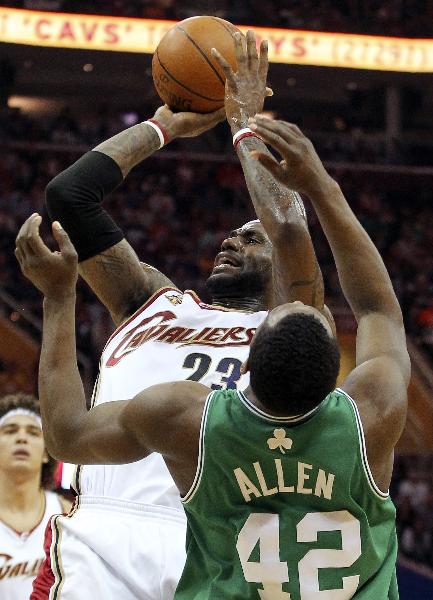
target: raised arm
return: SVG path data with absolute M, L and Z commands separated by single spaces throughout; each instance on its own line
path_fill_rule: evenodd
M 159 288 L 174 285 L 167 277 L 152 267 L 141 264 L 135 252 L 123 236 L 122 232 L 101 205 L 102 201 L 120 184 L 132 168 L 159 149 L 160 143 L 157 131 L 145 122 L 127 129 L 99 145 L 92 151 L 87 153 L 75 163 L 52 180 L 46 189 L 46 200 L 48 212 L 52 220 L 59 220 L 69 234 L 78 254 L 80 263 L 79 272 L 109 310 L 116 324 L 120 323 L 133 312 L 151 295 Z M 192 113 L 173 113 L 165 106 L 156 111 L 154 118 L 164 128 L 166 143 L 178 137 L 198 135 L 226 117 L 223 110 L 209 115 L 199 115 Z
M 83 386 L 77 364 L 75 336 L 75 289 L 77 277 L 77 254 L 66 232 L 55 222 L 52 227 L 61 252 L 51 252 L 39 236 L 40 215 L 35 214 L 24 223 L 24 233 L 17 242 L 16 254 L 23 272 L 44 295 L 44 312 L 43 335 L 39 369 L 39 395 L 44 434 L 48 452 L 57 459 L 80 464 L 118 464 L 136 461 L 156 450 L 165 456 L 169 466 L 173 465 L 174 477 L 186 490 L 194 478 L 201 418 L 205 399 L 210 389 L 193 381 L 157 385 L 145 390 L 130 400 L 105 403 L 88 411 Z
M 407 388 L 410 377 L 410 363 L 407 350 L 402 314 L 387 271 L 378 251 L 348 205 L 338 185 L 326 172 L 311 143 L 294 124 L 256 118 L 252 127 L 281 154 L 284 160 L 279 163 L 265 155 L 254 155 L 274 176 L 310 198 L 332 250 L 343 292 L 352 309 L 358 324 L 356 343 L 356 368 L 345 381 L 343 387 L 357 402 L 365 430 L 370 464 L 378 481 L 388 485 L 391 472 L 392 452 L 404 426 L 407 404 Z
M 303 203 L 299 194 L 274 178 L 269 171 L 252 159 L 251 151 L 255 150 L 264 153 L 270 154 L 262 140 L 255 137 L 245 137 L 236 146 L 236 152 L 241 163 L 247 185 L 256 214 L 267 233 L 273 245 L 273 266 L 274 306 L 285 302 L 298 300 L 322 310 L 324 301 L 323 282 L 308 229 Z M 224 70 L 226 77 L 226 90 L 225 103 L 228 120 L 233 136 L 242 129 L 249 127 L 248 119 L 262 110 L 264 98 L 267 94 L 266 81 L 268 68 L 267 41 L 261 43 L 259 57 L 257 51 L 255 37 L 252 31 L 248 31 L 244 44 L 240 34 L 235 36 L 235 42 L 238 70 L 234 73 L 227 61 L 214 49 L 214 55 Z

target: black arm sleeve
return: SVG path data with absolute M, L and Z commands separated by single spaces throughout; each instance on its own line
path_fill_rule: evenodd
M 46 189 L 46 207 L 51 221 L 58 220 L 69 235 L 77 251 L 80 262 L 87 259 L 111 247 L 123 239 L 123 233 L 101 205 L 102 200 L 123 181 L 121 170 L 115 161 L 105 154 L 95 151 L 89 151 L 75 163 L 51 180 Z

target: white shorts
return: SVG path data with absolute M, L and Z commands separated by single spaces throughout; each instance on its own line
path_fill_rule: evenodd
M 56 516 L 52 518 L 47 529 L 46 548 L 49 552 L 44 565 L 34 583 L 33 600 L 168 600 L 172 599 L 184 566 L 186 555 L 185 550 L 186 520 L 183 511 L 165 507 L 146 505 L 112 499 L 86 496 L 77 498 L 77 504 L 68 516 Z

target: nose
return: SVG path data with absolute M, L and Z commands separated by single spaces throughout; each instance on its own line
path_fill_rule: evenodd
M 28 435 L 25 429 L 20 429 L 17 431 L 16 442 L 19 443 L 28 443 Z
M 242 243 L 240 237 L 236 235 L 232 236 L 229 236 L 222 242 L 221 247 L 222 252 L 223 251 L 230 250 L 237 251 L 235 252 L 240 251 Z

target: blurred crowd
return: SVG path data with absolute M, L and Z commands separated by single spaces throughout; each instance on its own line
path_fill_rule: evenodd
M 335 162 L 352 162 L 372 164 L 383 164 L 425 166 L 433 165 L 433 130 L 430 137 L 426 128 L 422 129 L 422 136 L 412 134 L 421 131 L 411 127 L 412 135 L 408 136 L 403 135 L 391 143 L 387 142 L 383 123 L 374 124 L 374 115 L 381 111 L 372 106 L 364 119 L 358 106 L 334 107 L 308 110 L 299 103 L 292 108 L 290 117 L 293 122 L 297 123 L 314 144 L 323 159 Z M 0 111 L 0 139 L 16 142 L 38 142 L 69 146 L 91 147 L 121 130 L 146 119 L 155 110 L 155 102 L 132 110 L 114 110 L 103 105 L 96 109 L 83 112 L 78 116 L 67 107 L 54 114 L 34 118 L 17 108 L 5 108 Z M 186 142 L 179 140 L 170 145 L 170 149 L 174 148 L 203 153 L 210 151 L 216 154 L 232 155 L 232 146 L 231 139 L 224 126 L 219 126 L 207 134 Z M 284 115 L 286 111 L 283 106 L 280 111 L 276 109 L 275 116 Z
M 433 509 L 433 456 L 400 456 L 396 457 L 391 493 L 397 509 L 397 528 L 400 553 L 405 557 L 433 568 L 433 526 L 431 517 Z
M 5 0 L 2 5 L 31 9 L 147 18 L 180 20 L 199 14 L 212 14 L 239 24 L 258 25 L 287 28 L 374 34 L 391 36 L 432 37 L 431 20 L 433 16 L 433 4 L 432 0 L 348 0 L 292 0 L 285 2 L 278 0 L 220 0 L 216 2 L 209 0 L 191 0 L 187 3 L 174 0 L 137 0 L 130 2 L 123 0 Z

